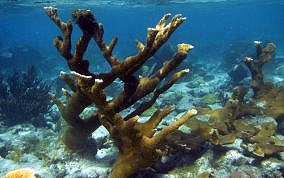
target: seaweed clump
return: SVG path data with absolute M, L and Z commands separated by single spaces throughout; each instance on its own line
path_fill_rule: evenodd
M 50 107 L 50 101 L 48 93 L 50 88 L 48 84 L 42 81 L 37 75 L 36 67 L 31 66 L 27 71 L 22 73 L 14 71 L 6 80 L 2 75 L 0 78 L 0 120 L 5 124 L 9 126 L 27 122 L 31 123 L 35 125 L 41 125 L 43 121 L 39 118 L 48 111 Z
M 177 129 L 191 117 L 198 112 L 194 109 L 189 110 L 173 123 L 165 127 L 158 132 L 156 128 L 161 121 L 173 110 L 173 106 L 167 106 L 154 112 L 148 121 L 141 123 L 138 120 L 140 115 L 152 106 L 160 95 L 166 91 L 180 78 L 189 72 L 188 68 L 171 74 L 187 56 L 188 52 L 194 47 L 190 45 L 182 43 L 177 45 L 177 52 L 155 72 L 148 76 L 136 77 L 135 73 L 141 69 L 147 60 L 152 57 L 163 44 L 165 44 L 171 35 L 186 19 L 179 14 L 174 16 L 171 21 L 167 23 L 170 14 L 164 15 L 154 28 L 148 28 L 146 40 L 145 44 L 137 39 L 136 44 L 138 51 L 135 55 L 126 57 L 124 60 L 120 60 L 112 54 L 118 38 L 114 36 L 110 44 L 106 44 L 103 39 L 104 31 L 103 25 L 96 21 L 93 14 L 90 10 L 75 10 L 72 14 L 73 19 L 82 31 L 82 36 L 77 40 L 75 50 L 72 54 L 71 38 L 73 26 L 71 22 L 63 22 L 59 17 L 57 13 L 57 9 L 52 7 L 46 7 L 45 10 L 47 14 L 51 19 L 61 30 L 63 37 L 57 36 L 54 41 L 54 45 L 65 59 L 71 71 L 71 75 L 61 71 L 61 77 L 68 85 L 72 91 L 72 93 L 64 89 L 63 92 L 67 99 L 67 103 L 63 104 L 60 100 L 53 95 L 51 97 L 59 109 L 65 121 L 69 124 L 70 128 L 65 131 L 64 140 L 69 147 L 80 149 L 87 137 L 91 135 L 98 127 L 102 125 L 107 129 L 119 150 L 119 155 L 115 162 L 110 177 L 127 177 L 139 170 L 152 165 L 159 161 L 166 152 L 161 145 L 161 141 L 169 134 Z M 104 73 L 95 74 L 89 71 L 89 61 L 82 58 L 91 40 L 94 40 L 101 51 L 105 59 L 111 67 L 111 70 Z M 108 101 L 104 90 L 111 85 L 116 80 L 120 80 L 123 84 L 123 91 L 113 98 Z M 81 119 L 80 114 L 86 108 L 94 104 L 98 109 L 89 117 Z M 121 111 L 131 107 L 140 100 L 141 104 L 126 116 L 121 116 Z M 145 101 L 141 101 L 141 99 L 150 94 L 149 100 Z M 165 82 L 161 82 L 169 75 L 169 79 Z

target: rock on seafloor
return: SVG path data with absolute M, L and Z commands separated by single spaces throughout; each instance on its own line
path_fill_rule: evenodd
M 47 128 L 37 128 L 29 124 L 23 124 L 0 130 L 0 163 L 1 167 L 0 172 L 0 177 L 3 176 L 9 172 L 17 169 L 29 167 L 35 170 L 36 174 L 43 178 L 68 177 L 89 177 L 107 177 L 111 169 L 109 161 L 105 163 L 97 161 L 95 155 L 89 155 L 93 152 L 72 153 L 65 149 L 64 145 L 60 141 L 59 136 L 58 138 L 59 133 Z

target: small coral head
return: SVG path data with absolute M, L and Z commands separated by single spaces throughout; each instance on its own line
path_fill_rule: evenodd
M 30 168 L 20 168 L 22 169 L 18 169 L 10 172 L 5 175 L 4 178 L 36 178 L 35 174 L 37 173 L 32 169 Z

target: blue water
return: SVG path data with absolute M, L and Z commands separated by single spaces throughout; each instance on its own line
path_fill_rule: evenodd
M 248 42 L 256 40 L 273 42 L 278 46 L 277 55 L 284 55 L 284 0 L 264 1 L 245 1 L 206 2 L 200 3 L 196 2 L 176 1 L 149 1 L 140 2 L 129 1 L 82 1 L 82 3 L 74 3 L 74 1 L 66 1 L 70 3 L 57 3 L 53 0 L 48 3 L 40 3 L 44 1 L 9 1 L 0 3 L 0 49 L 15 45 L 29 45 L 37 49 L 44 57 L 51 58 L 60 58 L 55 49 L 52 45 L 52 41 L 55 36 L 61 34 L 58 29 L 43 12 L 43 7 L 52 5 L 58 7 L 60 15 L 66 20 L 70 19 L 70 14 L 73 8 L 86 8 L 91 9 L 95 13 L 97 20 L 103 24 L 105 28 L 105 41 L 109 41 L 114 36 L 119 36 L 119 42 L 116 47 L 114 54 L 121 58 L 135 53 L 136 49 L 134 41 L 137 39 L 144 41 L 147 27 L 154 27 L 162 15 L 169 12 L 173 14 L 182 13 L 187 19 L 170 39 L 170 44 L 175 44 L 183 42 L 189 43 L 195 46 L 193 54 L 199 57 L 199 60 L 209 60 L 213 62 L 219 59 L 226 48 L 235 41 L 243 40 Z M 79 36 L 80 32 L 75 29 L 74 41 Z M 100 53 L 92 53 L 90 57 L 95 56 L 100 59 Z M 34 63 L 40 63 L 40 59 L 34 59 Z M 58 59 L 51 63 L 63 62 Z

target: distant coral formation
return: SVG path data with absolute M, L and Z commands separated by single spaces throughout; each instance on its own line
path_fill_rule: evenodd
M 76 43 L 75 50 L 72 54 L 71 38 L 73 27 L 71 21 L 63 22 L 59 17 L 57 13 L 57 9 L 52 7 L 46 7 L 45 11 L 50 18 L 61 30 L 63 37 L 55 37 L 54 44 L 60 53 L 66 60 L 71 71 L 71 75 L 62 72 L 61 77 L 69 86 L 72 91 L 72 93 L 64 89 L 63 92 L 67 98 L 67 104 L 64 105 L 59 99 L 52 95 L 52 99 L 58 107 L 64 119 L 71 127 L 65 132 L 64 139 L 65 143 L 71 148 L 76 149 L 80 149 L 83 145 L 87 137 L 102 124 L 109 132 L 120 153 L 115 163 L 110 177 L 128 177 L 133 173 L 141 169 L 152 165 L 161 159 L 166 150 L 160 145 L 167 135 L 177 129 L 191 117 L 198 112 L 194 109 L 188 110 L 181 118 L 157 132 L 156 128 L 161 121 L 173 110 L 173 106 L 168 106 L 162 109 L 155 111 L 148 121 L 143 123 L 138 122 L 139 116 L 153 105 L 159 96 L 166 91 L 181 77 L 190 71 L 187 69 L 171 74 L 187 56 L 188 52 L 194 47 L 185 43 L 177 45 L 177 52 L 156 71 L 146 76 L 137 77 L 134 73 L 141 69 L 147 60 L 154 55 L 161 46 L 166 43 L 171 35 L 186 19 L 180 15 L 174 16 L 171 21 L 166 23 L 171 14 L 166 14 L 157 24 L 154 28 L 148 28 L 147 35 L 145 43 L 137 40 L 136 44 L 138 51 L 135 55 L 126 57 L 124 60 L 120 60 L 115 56 L 112 53 L 118 41 L 117 37 L 113 38 L 110 44 L 106 44 L 103 39 L 104 31 L 103 25 L 97 22 L 93 14 L 90 10 L 74 10 L 72 14 L 73 21 L 77 24 L 83 33 Z M 99 74 L 89 71 L 89 61 L 84 59 L 84 55 L 91 40 L 94 40 L 101 51 L 105 59 L 111 67 L 111 70 Z M 107 100 L 105 89 L 117 79 L 121 80 L 123 84 L 123 91 L 111 100 Z M 120 112 L 130 107 L 149 94 L 151 94 L 149 100 L 140 102 L 139 106 L 126 116 L 122 116 Z M 96 104 L 97 110 L 90 117 L 84 118 L 80 118 L 80 113 L 92 104 Z M 169 79 L 165 82 L 160 82 L 165 79 L 169 74 Z
M 13 125 L 26 122 L 30 122 L 34 124 L 38 124 L 43 122 L 39 117 L 46 113 L 50 107 L 50 103 L 48 95 L 49 90 L 49 86 L 38 77 L 35 67 L 30 67 L 27 71 L 22 73 L 18 72 L 15 72 L 8 76 L 6 80 L 4 76 L 0 76 L 0 121 L 1 121 L 8 125 Z
M 272 60 L 276 47 L 273 43 L 264 44 L 259 42 L 255 42 L 256 50 L 256 58 L 245 57 L 244 61 L 250 71 L 252 76 L 251 87 L 253 90 L 253 96 L 250 100 L 244 99 L 248 92 L 248 88 L 241 86 L 235 87 L 232 96 L 227 101 L 223 107 L 218 109 L 213 110 L 208 108 L 200 108 L 197 116 L 189 120 L 186 124 L 191 130 L 190 134 L 176 133 L 169 135 L 168 139 L 165 143 L 170 145 L 177 150 L 191 150 L 199 149 L 206 141 L 214 145 L 225 145 L 234 143 L 238 139 L 242 139 L 242 144 L 240 145 L 246 152 L 246 153 L 259 159 L 268 156 L 275 155 L 284 151 L 284 141 L 276 136 L 277 126 L 278 121 L 283 120 L 284 114 L 284 88 L 276 86 L 269 82 L 264 81 L 262 70 L 263 65 Z M 177 134 L 181 135 L 177 138 Z M 173 145 L 173 141 L 175 141 L 175 145 Z M 179 145 L 184 145 L 181 147 L 177 146 Z

